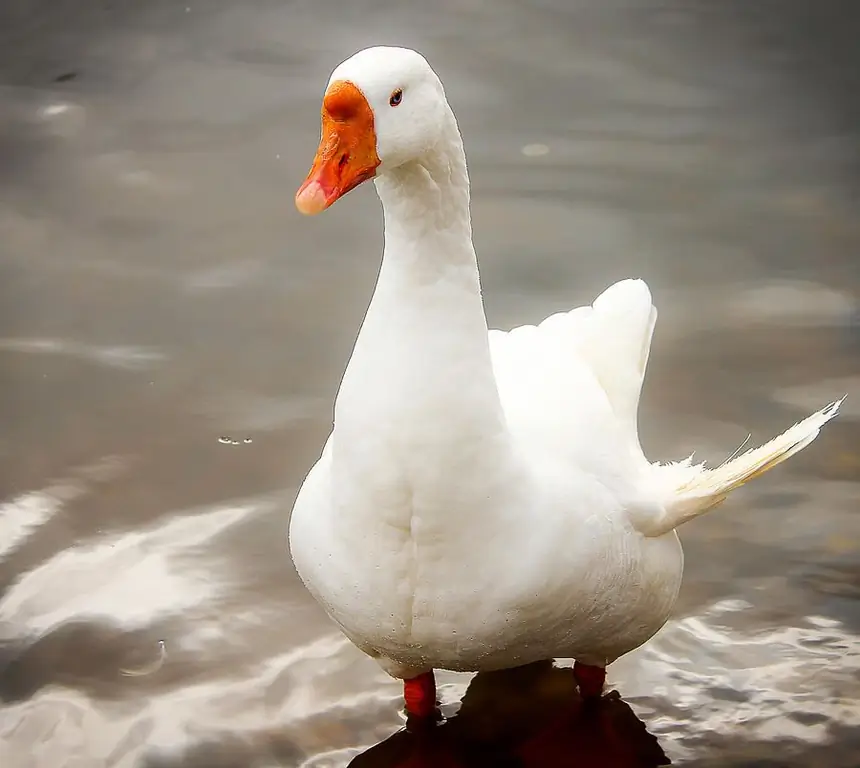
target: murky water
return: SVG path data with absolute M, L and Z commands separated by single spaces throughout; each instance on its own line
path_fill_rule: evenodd
M 860 763 L 860 580 L 858 518 L 860 358 L 858 354 L 860 59 L 848 3 L 447 0 L 439 3 L 242 0 L 34 3 L 5 0 L 0 12 L 0 394 L 1 764 L 11 768 L 341 766 L 399 728 L 399 686 L 341 639 L 298 582 L 286 550 L 287 517 L 294 493 L 328 433 L 333 397 L 376 276 L 382 225 L 372 189 L 359 190 L 318 220 L 301 219 L 291 201 L 317 143 L 319 98 L 332 66 L 360 47 L 381 42 L 418 47 L 440 72 L 463 129 L 474 183 L 474 222 L 490 321 L 507 328 L 589 300 L 610 282 L 629 275 L 646 277 L 661 311 L 640 418 L 645 446 L 652 458 L 724 457 L 751 432 L 760 439 L 848 391 L 842 414 L 810 449 L 682 532 L 689 564 L 676 618 L 655 640 L 610 668 L 610 680 L 676 765 L 853 767 Z M 428 764 L 655 765 L 655 744 L 608 762 L 587 762 L 596 729 L 553 730 L 559 702 L 541 710 L 537 688 L 570 685 L 566 674 L 542 669 L 534 682 L 479 677 L 442 741 L 403 735 L 360 757 L 356 765 L 393 766 L 416 754 Z M 443 673 L 442 697 L 452 715 L 470 678 Z M 619 701 L 604 715 L 612 725 L 628 716 Z M 510 739 L 528 731 L 531 753 Z

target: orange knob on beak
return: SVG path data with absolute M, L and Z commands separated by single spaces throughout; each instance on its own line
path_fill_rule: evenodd
M 380 162 L 376 150 L 376 139 L 373 111 L 362 93 L 353 83 L 346 81 L 336 81 L 330 85 L 323 100 L 321 140 L 311 169 L 306 179 L 297 192 L 295 200 L 297 209 L 303 214 L 314 215 L 324 210 L 341 197 L 364 181 L 373 177 Z

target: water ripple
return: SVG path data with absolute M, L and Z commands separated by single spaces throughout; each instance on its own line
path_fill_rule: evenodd
M 44 338 L 0 338 L 0 351 L 4 351 L 31 354 L 53 354 L 74 357 L 109 367 L 127 370 L 144 370 L 149 369 L 166 360 L 167 356 L 161 351 L 151 348 L 126 345 L 102 346 L 94 345 L 70 339 Z
M 116 476 L 125 466 L 125 462 L 117 457 L 106 457 L 101 460 L 73 471 L 68 477 L 57 479 L 43 489 L 27 492 L 0 503 L 0 561 L 17 549 L 39 529 L 48 522 L 68 503 L 87 494 L 92 482 L 105 482 Z
M 195 514 L 177 518 L 151 528 L 107 536 L 94 543 L 80 543 L 56 554 L 47 561 L 19 577 L 0 602 L 0 622 L 27 634 L 42 634 L 69 620 L 85 618 L 104 619 L 127 628 L 146 627 L 156 619 L 197 609 L 220 594 L 222 586 L 211 569 L 193 558 L 195 549 L 246 517 L 255 508 L 250 504 L 228 504 Z

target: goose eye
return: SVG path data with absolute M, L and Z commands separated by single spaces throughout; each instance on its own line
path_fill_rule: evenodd
M 389 101 L 390 107 L 395 107 L 399 105 L 402 101 L 403 93 L 402 89 L 397 89 L 392 92 Z

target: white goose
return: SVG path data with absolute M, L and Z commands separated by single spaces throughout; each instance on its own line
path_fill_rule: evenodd
M 637 408 L 656 315 L 646 283 L 630 279 L 611 286 L 592 304 L 507 333 L 487 330 L 471 233 L 468 174 L 460 133 L 438 77 L 421 55 L 408 49 L 377 47 L 359 52 L 334 69 L 323 100 L 321 141 L 312 169 L 295 197 L 300 212 L 316 214 L 372 176 L 384 209 L 385 248 L 377 285 L 337 396 L 333 431 L 296 499 L 289 529 L 294 563 L 307 588 L 351 641 L 404 683 L 406 710 L 411 716 L 432 717 L 436 704 L 433 669 L 481 672 L 557 657 L 573 658 L 582 696 L 600 696 L 607 664 L 650 639 L 669 618 L 681 581 L 684 555 L 674 528 L 721 503 L 729 492 L 807 446 L 839 408 L 837 401 L 765 444 L 711 470 L 687 461 L 668 465 L 651 464 L 642 453 L 637 433 Z

